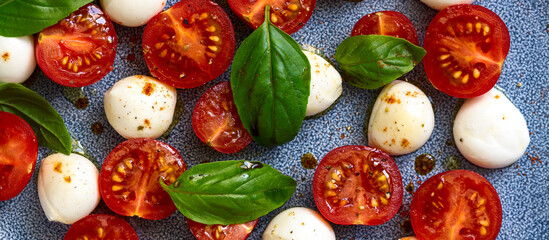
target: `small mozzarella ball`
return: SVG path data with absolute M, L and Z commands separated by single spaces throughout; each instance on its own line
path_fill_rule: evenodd
M 36 66 L 36 62 L 34 50 L 34 39 L 32 35 L 20 37 L 6 37 L 0 36 L 0 82 L 9 83 L 21 83 L 27 80 L 33 72 Z
M 434 112 L 430 101 L 426 94 L 414 85 L 410 83 L 398 80 L 396 80 L 385 86 L 376 100 L 369 120 L 368 131 L 368 142 L 370 146 L 376 147 L 391 155 L 401 155 L 410 153 L 417 150 L 427 142 L 434 128 Z
M 330 224 L 324 219 L 322 215 L 315 211 L 304 207 L 296 207 L 285 210 L 274 217 L 266 228 L 262 240 L 291 240 L 295 239 L 304 240 L 336 240 L 335 234 Z
M 437 10 L 441 10 L 449 6 L 459 4 L 470 4 L 475 0 L 420 0 L 424 3 L 430 7 Z
M 453 134 L 456 145 L 463 156 L 475 165 L 486 168 L 499 168 L 508 166 L 517 161 L 525 152 L 530 140 L 528 127 L 523 115 L 520 112 L 503 93 L 496 89 L 492 89 L 484 95 L 466 100 L 458 112 L 453 124 Z
M 323 112 L 332 106 L 337 99 L 342 95 L 342 79 L 339 73 L 333 65 L 320 56 L 309 51 L 303 51 L 310 63 L 311 67 L 311 75 L 310 92 L 306 112 L 306 116 L 312 116 Z
M 111 20 L 121 25 L 131 27 L 135 27 L 144 25 L 154 16 L 163 10 L 166 4 L 166 0 L 100 0 L 101 5 L 103 9 L 107 14 Z
M 114 84 L 104 95 L 104 107 L 107 118 L 112 127 L 121 135 L 126 139 L 139 138 L 158 138 L 168 129 L 172 121 L 175 110 L 177 98 L 177 94 L 176 89 L 151 77 L 140 75 L 135 75 L 123 79 Z
M 38 178 L 38 195 L 43 210 L 49 221 L 56 221 L 67 224 L 71 224 L 88 215 L 95 209 L 100 200 L 100 196 L 98 184 L 99 172 L 95 165 L 88 159 L 78 154 L 66 155 L 58 153 L 46 157 L 42 160 Z

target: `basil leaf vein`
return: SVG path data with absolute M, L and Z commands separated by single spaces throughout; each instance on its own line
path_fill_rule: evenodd
M 0 4 L 0 35 L 7 37 L 17 37 L 37 33 L 45 28 L 55 24 L 59 21 L 86 4 L 92 2 L 92 0 L 12 0 L 10 1 L 5 1 Z
M 272 24 L 267 17 L 264 23 L 249 36 L 243 42 L 236 52 L 231 69 L 231 86 L 235 103 L 244 126 L 257 143 L 266 147 L 273 147 L 293 140 L 298 133 L 305 117 L 310 87 L 310 63 L 295 40 Z M 266 16 L 269 16 L 269 6 L 266 6 Z
M 63 120 L 53 107 L 49 103 L 48 101 L 33 91 L 19 84 L 11 83 L 2 83 L 0 86 L 0 110 L 12 113 L 24 119 L 33 129 L 40 145 L 62 153 L 67 155 L 71 153 L 72 148 L 71 143 L 71 139 Z
M 337 47 L 335 57 L 346 81 L 352 85 L 357 87 L 369 89 L 375 89 L 383 86 L 400 77 L 404 74 L 412 70 L 422 59 L 426 53 L 424 49 L 413 44 L 404 39 L 381 35 L 361 35 L 347 38 Z
M 296 188 L 296 181 L 290 177 L 284 175 L 268 165 L 257 162 L 251 162 L 243 160 L 236 161 L 232 160 L 200 164 L 184 172 L 172 185 L 168 186 L 160 181 L 161 186 L 166 190 L 181 213 L 194 221 L 209 225 L 216 224 L 226 225 L 251 221 L 256 219 L 283 205 L 293 194 Z

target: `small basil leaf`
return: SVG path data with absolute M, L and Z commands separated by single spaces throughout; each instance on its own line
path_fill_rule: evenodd
M 293 194 L 296 188 L 296 181 L 290 177 L 283 175 L 271 166 L 257 162 L 241 161 L 223 161 L 200 164 L 186 171 L 171 185 L 167 186 L 160 180 L 161 186 L 168 192 L 179 211 L 186 217 L 194 221 L 209 225 L 216 224 L 224 225 L 247 222 L 258 218 L 283 205 Z
M 361 35 L 347 38 L 337 47 L 335 57 L 342 72 L 345 80 L 354 86 L 369 89 L 375 89 L 383 86 L 400 77 L 404 74 L 412 70 L 422 59 L 426 53 L 424 49 L 413 44 L 403 39 L 390 36 L 376 35 Z
M 298 133 L 305 117 L 310 87 L 310 64 L 297 43 L 287 34 L 269 22 L 269 18 L 267 17 L 264 23 L 242 42 L 236 53 L 232 65 L 230 78 L 234 101 L 243 124 L 256 142 L 265 147 L 273 147 L 293 140 Z M 265 15 L 269 17 L 269 8 L 267 4 Z
M 86 4 L 92 2 L 92 0 L 9 0 L 0 2 L 0 35 L 8 37 L 17 37 L 37 33 L 45 28 L 55 24 L 59 21 Z
M 23 118 L 33 129 L 40 145 L 62 153 L 67 155 L 71 153 L 71 139 L 69 134 L 60 115 L 56 111 L 49 103 L 48 101 L 33 91 L 19 84 L 9 83 L 0 84 L 0 110 L 15 114 Z

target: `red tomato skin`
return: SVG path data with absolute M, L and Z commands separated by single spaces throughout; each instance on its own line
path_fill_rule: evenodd
M 101 169 L 99 181 L 99 187 L 102 198 L 108 207 L 117 214 L 124 216 L 138 216 L 145 219 L 158 220 L 169 217 L 176 209 L 175 205 L 168 194 L 159 184 L 159 177 L 163 180 L 165 184 L 170 185 L 186 170 L 186 165 L 179 153 L 176 149 L 166 143 L 152 139 L 142 139 L 130 139 L 120 144 L 111 151 L 104 161 Z M 122 189 L 115 189 L 120 186 Z
M 280 29 L 288 34 L 294 33 L 303 27 L 308 21 L 312 15 L 316 4 L 316 0 L 276 0 L 272 1 L 262 0 L 228 0 L 229 6 L 234 13 L 252 29 L 256 29 L 264 23 L 265 6 L 268 4 L 270 5 L 271 22 Z M 294 12 L 288 7 L 292 4 L 296 4 L 298 12 L 294 14 L 287 14 L 291 16 L 296 16 L 287 21 L 284 16 L 284 12 Z M 273 15 L 279 16 L 276 19 L 282 19 L 277 22 L 273 21 Z
M 376 34 L 377 35 L 387 35 L 405 39 L 414 44 L 419 46 L 419 42 L 416 29 L 411 21 L 406 16 L 399 12 L 393 11 L 382 11 L 368 14 L 359 19 L 352 29 L 351 36 Z
M 195 106 L 192 117 L 192 122 L 193 130 L 200 140 L 221 153 L 235 153 L 245 148 L 252 140 L 251 136 L 244 127 L 238 114 L 236 106 L 234 103 L 231 87 L 229 82 L 223 81 L 207 90 L 200 98 Z
M 186 220 L 189 227 L 193 235 L 195 236 L 197 240 L 246 240 L 253 230 L 257 224 L 258 219 L 248 222 L 240 224 L 222 225 L 207 225 L 199 223 L 187 218 Z M 216 237 L 216 230 L 222 230 L 217 233 L 220 237 Z
M 13 198 L 22 192 L 28 183 L 31 177 L 37 161 L 38 151 L 38 143 L 34 131 L 26 121 L 14 114 L 0 111 L 0 201 L 5 201 Z
M 470 98 L 482 95 L 492 89 L 498 80 L 506 57 L 510 48 L 510 39 L 509 32 L 505 24 L 498 15 L 488 9 L 478 5 L 466 4 L 459 4 L 445 8 L 437 14 L 428 27 L 424 42 L 424 47 L 427 53 L 423 60 L 425 72 L 432 85 L 439 90 L 451 96 L 459 98 Z M 448 25 L 457 22 L 461 23 L 467 33 L 467 23 L 474 23 L 472 28 L 475 32 L 477 21 L 486 24 L 489 28 L 488 36 L 482 36 L 485 25 L 481 25 L 480 31 L 477 35 L 473 33 L 468 35 L 458 31 L 458 37 L 449 35 Z M 440 52 L 441 46 L 450 49 L 450 57 L 444 61 L 439 58 L 447 52 Z M 474 78 L 472 70 L 476 68 L 481 72 L 478 79 Z M 458 81 L 453 75 L 457 70 L 462 71 Z M 442 65 L 447 62 L 452 63 L 447 71 Z M 467 73 L 469 77 L 465 84 L 460 83 Z M 456 24 L 452 29 L 459 29 Z M 451 59 L 457 54 L 459 58 Z M 488 38 L 490 43 L 484 43 Z M 465 57 L 473 59 L 467 61 Z M 449 48 L 447 44 L 452 44 Z
M 403 194 L 402 178 L 399 170 L 393 159 L 389 155 L 378 149 L 365 146 L 353 145 L 347 145 L 332 150 L 322 159 L 316 169 L 313 181 L 313 194 L 316 205 L 320 212 L 327 220 L 336 224 L 345 225 L 377 225 L 385 223 L 394 217 L 401 206 Z M 389 175 L 389 186 L 390 198 L 385 209 L 379 210 L 372 210 L 371 205 L 364 201 L 358 203 L 356 190 L 368 188 L 373 188 L 372 185 L 360 184 L 350 185 L 350 191 L 354 191 L 355 197 L 352 199 L 353 203 L 348 203 L 342 206 L 338 206 L 339 202 L 335 203 L 329 201 L 325 195 L 327 183 L 326 179 L 331 169 L 335 168 L 335 165 L 343 163 L 340 158 L 342 158 L 347 162 L 351 162 L 355 166 L 359 166 L 358 169 L 350 168 L 360 174 L 355 176 L 362 176 L 362 182 L 368 174 L 364 173 L 364 168 L 352 160 L 358 161 L 357 155 L 367 158 L 370 163 L 377 162 L 377 166 L 381 166 L 384 171 Z M 368 192 L 379 197 L 377 189 Z M 366 206 L 360 210 L 359 206 Z M 346 186 L 342 184 L 344 191 Z M 347 185 L 349 180 L 345 180 Z M 352 175 L 347 178 L 351 179 Z
M 65 235 L 63 240 L 96 239 L 101 240 L 115 239 L 118 240 L 139 240 L 138 236 L 134 229 L 127 222 L 120 218 L 115 216 L 100 214 L 90 215 L 73 223 Z M 98 236 L 98 229 L 102 228 L 102 236 Z
M 441 240 L 457 240 L 474 239 L 479 240 L 496 239 L 502 224 L 502 207 L 500 199 L 494 187 L 482 176 L 474 172 L 466 170 L 453 170 L 446 172 L 440 173 L 428 179 L 418 188 L 413 197 L 410 209 L 410 214 L 412 226 L 418 239 Z M 482 206 L 486 206 L 490 223 L 485 236 L 479 236 L 472 233 L 461 235 L 461 231 L 470 225 L 470 221 L 477 220 L 468 215 L 463 215 L 471 211 L 471 202 L 469 198 L 475 193 L 486 200 Z M 436 199 L 444 206 L 441 210 L 438 206 L 436 210 L 440 213 L 435 216 L 427 216 L 426 210 L 432 214 L 433 210 L 432 199 Z M 439 228 L 429 224 L 432 219 L 440 219 L 450 221 L 456 221 L 463 220 L 456 225 L 446 222 L 439 223 Z M 437 190 L 443 191 L 441 197 Z M 454 228 L 464 226 L 460 229 Z
M 112 70 L 117 48 L 117 36 L 113 25 L 109 17 L 105 14 L 94 4 L 90 3 L 82 7 L 64 19 L 60 20 L 58 23 L 43 30 L 39 33 L 36 42 L 36 48 L 35 52 L 38 65 L 47 77 L 56 82 L 64 86 L 71 87 L 81 87 L 90 85 L 100 80 Z M 93 15 L 93 20 L 89 17 Z
M 200 86 L 218 77 L 225 72 L 231 63 L 235 49 L 235 36 L 232 24 L 228 16 L 222 8 L 211 0 L 188 0 L 179 2 L 152 18 L 147 24 L 144 31 L 142 45 L 146 63 L 152 75 L 162 81 L 176 88 L 192 88 Z M 201 19 L 204 13 L 208 14 L 205 18 Z

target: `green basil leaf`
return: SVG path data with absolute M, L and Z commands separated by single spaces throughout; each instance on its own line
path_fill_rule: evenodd
M 269 22 L 269 18 L 267 17 L 264 23 L 247 38 L 246 38 L 238 49 L 233 60 L 230 79 L 235 104 L 244 126 L 256 142 L 265 147 L 270 147 L 288 142 L 294 139 L 299 132 L 302 122 L 305 117 L 310 87 L 310 64 L 297 43 L 287 34 Z M 267 4 L 265 16 L 269 16 L 269 6 Z
M 0 111 L 6 111 L 17 115 L 21 117 L 33 128 L 39 144 L 43 146 L 67 155 L 71 153 L 71 138 L 65 126 L 62 118 L 50 104 L 48 101 L 33 91 L 19 84 L 11 83 L 2 83 L 0 86 Z
M 352 85 L 357 87 L 369 89 L 375 89 L 385 85 L 398 78 L 410 71 L 422 60 L 426 53 L 424 49 L 413 44 L 403 39 L 390 36 L 376 35 L 361 35 L 347 38 L 337 47 L 335 57 L 346 81 Z
M 17 37 L 37 33 L 45 28 L 55 24 L 59 21 L 86 4 L 92 2 L 92 0 L 9 0 L 0 1 L 0 35 L 8 37 Z
M 258 218 L 283 205 L 293 194 L 296 188 L 296 181 L 290 177 L 283 175 L 277 170 L 266 164 L 241 160 L 239 161 L 223 161 L 200 164 L 186 171 L 171 185 L 167 186 L 160 180 L 161 186 L 168 192 L 176 206 L 184 216 L 198 222 L 209 225 L 216 224 L 224 225 L 247 222 Z

